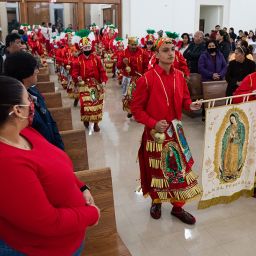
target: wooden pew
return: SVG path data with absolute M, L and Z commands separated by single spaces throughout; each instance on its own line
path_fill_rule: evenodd
M 72 120 L 71 109 L 70 107 L 62 107 L 58 108 L 49 108 L 50 113 L 51 113 L 54 120 L 57 124 L 59 131 L 62 131 L 73 130 Z
M 49 82 L 50 80 L 50 78 L 49 73 L 47 74 L 38 74 L 37 77 L 38 82 Z
M 131 254 L 123 242 L 119 235 L 117 231 L 116 225 L 114 205 L 111 172 L 110 168 L 103 168 L 105 169 L 82 171 L 76 173 L 77 177 L 82 181 L 84 181 L 90 188 L 96 204 L 101 210 L 101 218 L 99 223 L 97 226 L 88 228 L 86 235 L 85 248 L 81 256 L 131 256 Z
M 49 82 L 39 82 L 37 83 L 37 87 L 41 93 L 44 93 L 55 92 L 55 87 L 54 82 L 53 82 L 47 81 Z
M 62 107 L 62 102 L 61 93 L 59 92 L 54 92 L 52 93 L 42 93 L 43 97 L 44 96 L 46 104 L 48 108 L 55 108 Z
M 204 98 L 203 97 L 202 88 L 201 75 L 197 73 L 191 73 L 190 75 L 190 79 L 188 83 L 188 87 L 192 101 L 193 101 Z M 197 117 L 201 115 L 201 110 L 199 111 L 195 111 L 191 112 L 183 110 L 183 113 L 192 118 Z
M 39 68 L 39 75 L 44 75 L 49 74 L 49 68 L 47 67 L 41 67 L 43 68 Z
M 190 79 L 188 83 L 188 87 L 192 101 L 199 99 L 202 99 L 203 95 L 202 87 L 201 76 L 200 74 L 196 73 L 191 73 L 190 75 Z
M 60 134 L 63 140 L 65 148 L 65 152 L 68 154 L 72 161 L 74 166 L 74 170 L 77 171 L 86 170 L 84 169 L 89 169 L 88 158 L 87 151 L 87 147 L 85 131 L 86 130 L 83 129 L 79 130 L 74 130 L 60 131 Z
M 205 100 L 210 99 L 212 99 L 224 97 L 226 96 L 226 92 L 227 84 L 226 80 L 221 80 L 223 81 L 212 81 L 204 82 L 202 83 L 203 87 L 203 97 Z M 218 106 L 225 105 L 225 100 L 221 101 L 217 101 L 215 102 L 215 106 Z M 208 106 L 207 102 L 205 105 L 206 109 Z

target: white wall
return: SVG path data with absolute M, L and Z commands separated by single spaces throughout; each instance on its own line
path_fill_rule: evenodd
M 6 6 L 6 2 L 0 2 L 0 26 L 2 29 L 2 40 L 5 41 L 5 38 L 8 32 L 7 21 L 7 15 Z
M 238 1 L 236 0 L 195 0 L 195 30 L 198 30 L 199 26 L 200 12 L 200 6 L 223 6 L 223 13 L 219 12 L 221 13 L 217 14 L 221 16 L 216 17 L 216 22 L 220 19 L 219 23 L 217 22 L 216 23 L 214 26 L 218 24 L 217 23 L 222 27 L 224 26 L 228 27 L 229 26 L 230 12 L 230 2 L 234 1 Z M 242 4 L 241 0 L 240 2 L 240 6 Z
M 148 28 L 152 28 L 157 31 L 161 29 L 165 30 L 174 31 L 180 34 L 184 32 L 193 33 L 199 29 L 200 9 L 200 5 L 217 6 L 223 6 L 223 13 L 219 10 L 217 20 L 221 20 L 220 25 L 224 25 L 229 26 L 230 9 L 230 1 L 240 1 L 238 0 L 187 0 L 183 1 L 179 0 L 158 0 L 156 5 L 156 0 L 123 0 L 123 35 L 127 34 L 132 36 L 135 35 L 140 37 L 145 35 Z M 215 26 L 219 22 L 215 22 Z
M 179 33 L 188 32 L 194 32 L 194 0 L 190 0 L 182 3 L 180 0 L 159 0 L 157 4 L 155 0 L 131 0 L 130 11 L 130 31 L 129 35 L 143 36 L 146 34 L 146 30 L 149 28 L 155 29 L 157 31 L 161 29 Z M 184 4 L 186 4 L 186 8 L 184 8 Z
M 256 5 L 256 1 L 254 0 L 248 0 L 244 1 L 236 0 L 231 0 L 230 11 L 230 18 L 229 27 L 234 27 L 236 33 L 238 33 L 239 28 L 240 29 L 248 31 L 252 29 L 254 31 L 256 28 L 256 19 L 255 15 Z
M 221 25 L 222 27 L 223 19 L 223 7 L 221 6 L 201 6 L 200 11 L 200 19 L 204 19 L 205 21 L 204 33 L 208 33 L 210 34 L 212 29 L 214 29 L 217 24 Z
M 122 0 L 122 37 L 125 38 L 129 35 L 131 34 L 131 0 Z

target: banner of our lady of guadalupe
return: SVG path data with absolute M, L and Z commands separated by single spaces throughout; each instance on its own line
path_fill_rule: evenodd
M 253 192 L 256 166 L 256 100 L 236 105 L 230 105 L 206 109 L 206 116 L 205 141 L 202 174 L 203 195 L 198 207 L 199 209 L 206 208 L 212 205 L 223 203 L 228 203 L 239 198 L 242 195 L 251 196 Z

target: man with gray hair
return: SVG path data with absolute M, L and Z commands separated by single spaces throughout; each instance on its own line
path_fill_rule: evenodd
M 204 34 L 202 31 L 196 31 L 194 35 L 193 42 L 192 42 L 184 53 L 183 55 L 187 61 L 187 63 L 191 73 L 198 73 L 198 61 L 201 54 L 205 49 Z

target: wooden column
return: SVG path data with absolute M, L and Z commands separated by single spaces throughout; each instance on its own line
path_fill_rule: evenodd
M 27 2 L 26 0 L 22 0 L 20 3 L 20 21 L 21 25 L 23 23 L 28 23 L 28 17 L 27 6 Z
M 84 29 L 85 27 L 85 16 L 84 18 L 85 12 L 85 6 L 83 1 L 81 0 L 79 0 L 78 5 L 78 12 L 77 10 L 78 16 L 78 28 L 80 29 Z

